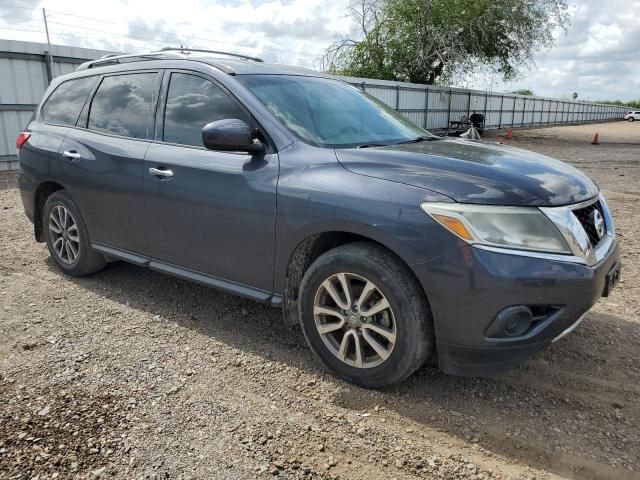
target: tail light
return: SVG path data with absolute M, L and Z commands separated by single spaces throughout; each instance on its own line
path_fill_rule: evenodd
M 23 146 L 27 141 L 30 137 L 31 134 L 28 132 L 22 132 L 17 136 L 16 141 L 16 150 L 19 152 Z

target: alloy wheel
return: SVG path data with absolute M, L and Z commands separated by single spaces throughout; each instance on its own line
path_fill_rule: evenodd
M 66 264 L 72 264 L 77 260 L 80 246 L 79 245 L 80 239 L 77 224 L 70 211 L 62 205 L 56 205 L 50 212 L 48 224 L 49 233 L 51 240 L 51 244 L 55 253 L 60 260 Z
M 379 288 L 371 281 L 362 276 L 350 273 L 337 273 L 326 279 L 319 287 L 315 295 L 313 312 L 316 328 L 324 344 L 333 355 L 346 364 L 358 368 L 371 368 L 380 365 L 389 358 L 396 343 L 397 327 L 393 311 L 389 302 Z

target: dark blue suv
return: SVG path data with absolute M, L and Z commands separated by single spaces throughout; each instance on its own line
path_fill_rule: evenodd
M 37 241 L 45 242 L 63 272 L 75 276 L 92 274 L 116 258 L 280 307 L 286 322 L 299 324 L 315 356 L 336 375 L 368 388 L 402 381 L 432 357 L 446 373 L 483 376 L 509 367 L 567 334 L 577 326 L 591 306 L 611 289 L 619 275 L 618 247 L 610 212 L 596 185 L 581 172 L 559 161 L 515 148 L 478 141 L 436 137 L 352 86 L 314 71 L 266 64 L 258 59 L 210 53 L 164 51 L 147 54 L 109 57 L 82 65 L 78 71 L 54 80 L 25 131 L 17 139 L 20 162 L 19 180 L 26 214 L 33 222 Z

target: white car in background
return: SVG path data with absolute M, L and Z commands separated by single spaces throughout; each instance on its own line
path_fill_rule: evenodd
M 628 112 L 624 115 L 624 119 L 629 121 L 632 122 L 636 120 L 640 120 L 640 111 L 636 110 L 637 111 L 630 111 Z

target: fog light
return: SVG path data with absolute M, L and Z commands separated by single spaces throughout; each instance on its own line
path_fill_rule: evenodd
M 517 337 L 522 335 L 528 331 L 533 322 L 533 316 L 531 310 L 525 306 L 512 306 L 514 307 L 509 307 L 500 312 L 495 321 L 495 325 L 499 327 L 502 337 Z

